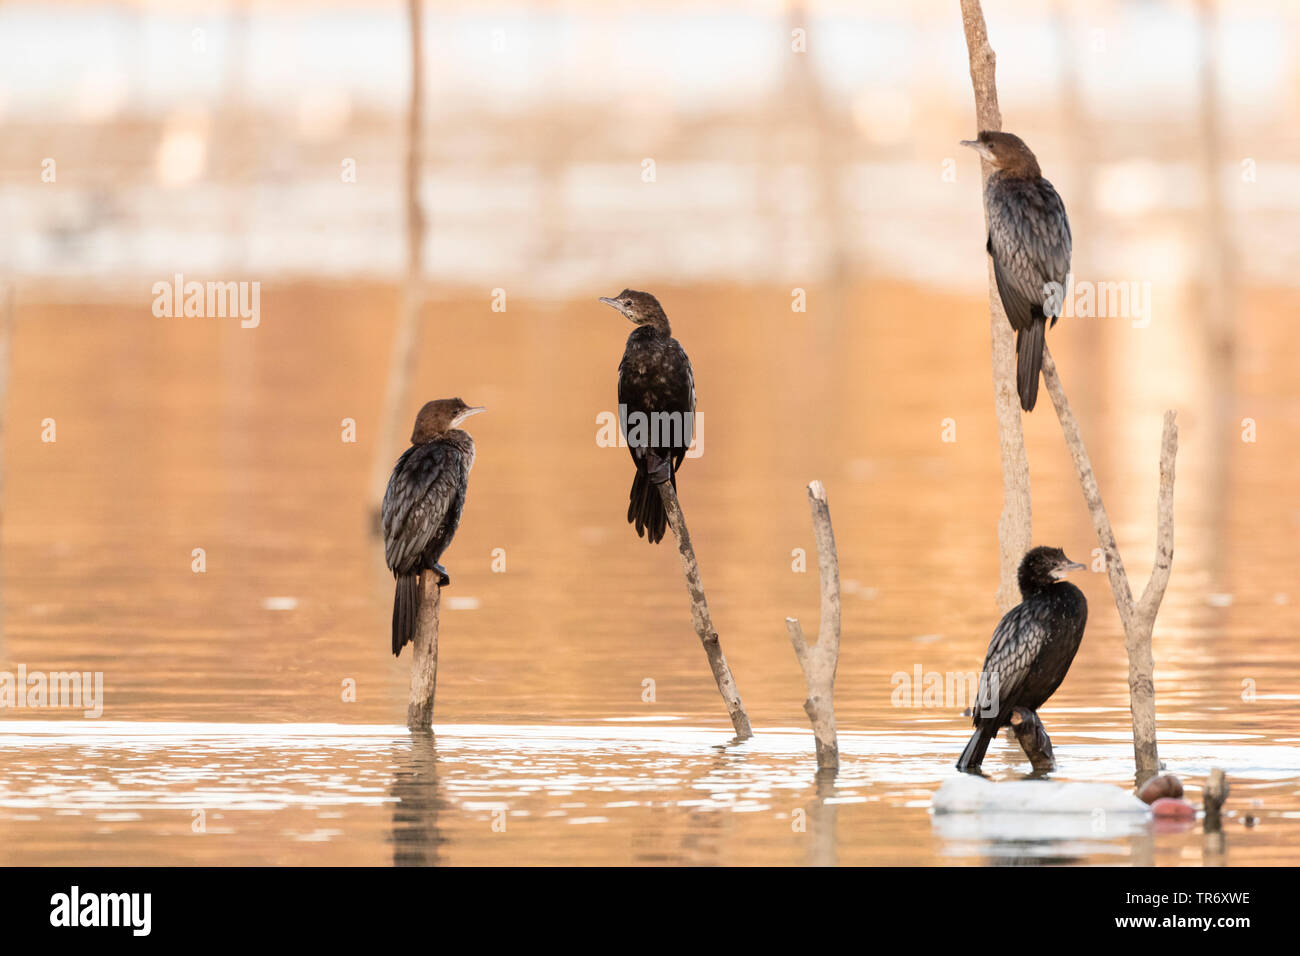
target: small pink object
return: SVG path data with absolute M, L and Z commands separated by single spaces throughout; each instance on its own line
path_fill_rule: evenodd
M 1152 812 L 1156 817 L 1161 818 L 1179 820 L 1195 820 L 1197 812 L 1193 805 L 1182 799 L 1167 797 L 1163 797 L 1154 801 L 1151 805 Z

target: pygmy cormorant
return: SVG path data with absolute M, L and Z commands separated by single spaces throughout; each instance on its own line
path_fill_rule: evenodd
M 1017 572 L 1022 601 L 1002 618 L 991 640 L 980 677 L 978 698 L 973 709 L 975 731 L 958 761 L 957 769 L 968 772 L 978 771 L 989 744 L 1000 728 L 1009 725 L 1012 711 L 1019 706 L 1036 712 L 1061 684 L 1080 645 L 1087 619 L 1087 602 L 1081 590 L 1063 579 L 1068 572 L 1083 569 L 1084 565 L 1070 561 L 1061 549 L 1040 546 L 1028 551 Z
M 988 222 L 987 252 L 992 256 L 997 287 L 1007 318 L 1017 333 L 1017 388 L 1023 410 L 1032 411 L 1036 403 L 1047 317 L 1053 326 L 1061 314 L 1072 249 L 1071 231 L 1063 202 L 1049 181 L 1043 178 L 1035 155 L 1019 137 L 1005 132 L 980 131 L 977 139 L 960 143 L 974 149 L 994 167 L 984 188 Z
M 420 597 L 420 574 L 426 569 L 438 573 L 440 587 L 451 583 L 439 560 L 453 538 L 461 518 L 469 474 L 475 458 L 475 445 L 471 435 L 455 426 L 485 408 L 469 406 L 458 397 L 427 402 L 418 413 L 411 439 L 412 445 L 398 458 L 383 500 L 381 518 L 386 560 L 396 579 L 392 624 L 392 652 L 399 656 L 402 646 L 414 640 Z
M 669 481 L 676 489 L 675 476 L 692 441 L 694 429 L 695 395 L 692 367 L 684 349 L 672 335 L 669 320 L 654 295 L 625 289 L 618 297 L 598 299 L 617 310 L 637 326 L 629 335 L 618 373 L 619 422 L 637 470 L 630 492 L 627 520 L 653 544 L 663 539 L 668 519 L 656 485 Z

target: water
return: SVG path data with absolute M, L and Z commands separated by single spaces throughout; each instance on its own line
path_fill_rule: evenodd
M 8 771 L 0 795 L 7 862 L 320 864 L 450 863 L 765 864 L 1021 862 L 1198 862 L 1207 851 L 1195 824 L 1160 825 L 1114 813 L 1100 822 L 1090 813 L 1044 815 L 930 814 L 926 803 L 948 771 L 933 755 L 959 743 L 954 735 L 923 735 L 913 738 L 849 731 L 840 736 L 845 766 L 834 782 L 818 781 L 807 764 L 810 735 L 795 728 L 764 728 L 746 744 L 728 747 L 725 732 L 693 728 L 629 725 L 582 726 L 450 725 L 437 727 L 436 741 L 395 726 L 16 721 L 5 725 L 0 740 Z M 1228 858 L 1285 863 L 1292 848 L 1276 845 L 1277 832 L 1295 824 L 1272 807 L 1292 797 L 1298 750 L 1236 740 L 1216 742 L 1214 763 L 1229 770 L 1238 806 L 1254 805 L 1258 824 L 1229 830 Z M 1123 744 L 1095 741 L 1070 749 L 1071 779 L 1108 780 L 1124 774 L 1129 754 Z M 1195 743 L 1167 742 L 1167 755 L 1192 777 L 1209 769 Z
M 472 421 L 480 449 L 462 528 L 448 555 L 434 749 L 403 731 L 409 659 L 387 653 L 392 584 L 368 525 L 367 477 L 396 298 L 391 288 L 305 284 L 264 289 L 259 329 L 220 319 L 153 319 L 147 283 L 135 302 L 19 307 L 6 440 L 1 669 L 103 671 L 104 714 L 26 709 L 0 715 L 0 863 L 750 863 L 1206 862 L 1198 830 L 1143 823 L 1096 831 L 1090 818 L 1014 822 L 934 817 L 929 804 L 967 735 L 958 707 L 896 696 L 897 675 L 976 670 L 993 626 L 999 477 L 989 395 L 985 301 L 888 284 L 809 292 L 810 312 L 791 314 L 789 289 L 724 286 L 658 289 L 695 364 L 706 454 L 685 464 L 680 489 L 717 627 L 758 735 L 736 748 L 690 619 L 675 551 L 639 542 L 622 520 L 630 477 L 626 451 L 596 446 L 596 414 L 610 409 L 626 325 L 592 301 L 553 302 L 513 288 L 506 314 L 470 291 L 429 305 L 413 403 L 455 393 L 490 410 Z M 1176 565 L 1155 634 L 1161 755 L 1195 800 L 1212 765 L 1230 774 L 1226 851 L 1208 862 L 1295 863 L 1300 845 L 1300 655 L 1295 648 L 1298 509 L 1291 452 L 1300 433 L 1296 382 L 1273 357 L 1296 354 L 1293 295 L 1252 293 L 1241 304 L 1255 324 L 1228 379 L 1212 374 L 1183 291 L 1163 289 L 1165 318 L 1142 330 L 1118 320 L 1064 322 L 1051 335 L 1130 573 L 1139 591 L 1151 566 L 1160 411 L 1179 409 Z M 1042 713 L 1065 778 L 1128 785 L 1132 772 L 1123 642 L 1104 574 L 1083 574 L 1090 628 L 1068 680 Z M 813 549 L 804 484 L 826 482 L 840 551 L 845 625 L 836 696 L 845 766 L 833 787 L 815 777 L 800 673 L 783 626 L 789 613 L 817 628 L 817 576 L 793 572 L 794 548 Z M 1037 537 L 1086 562 L 1095 543 L 1050 407 L 1026 417 Z M 985 769 L 1012 778 L 1027 768 L 999 741 Z M 1257 442 L 1240 440 L 1244 417 L 1257 423 Z M 57 442 L 40 441 L 45 418 L 56 420 Z M 356 420 L 358 442 L 341 441 L 345 419 Z M 958 441 L 942 442 L 944 418 L 955 420 Z

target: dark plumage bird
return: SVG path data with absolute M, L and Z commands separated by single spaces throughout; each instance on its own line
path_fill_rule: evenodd
M 997 287 L 1008 320 L 1017 333 L 1017 386 L 1023 410 L 1032 412 L 1036 402 L 1047 318 L 1053 326 L 1061 314 L 1072 249 L 1071 233 L 1064 205 L 1051 183 L 1042 177 L 1036 157 L 1023 141 L 1011 133 L 982 131 L 976 140 L 961 142 L 972 148 L 994 167 L 985 187 L 988 228 L 987 249 L 993 260 Z
M 392 625 L 392 651 L 396 656 L 414 637 L 420 599 L 420 575 L 425 569 L 436 572 L 443 587 L 451 582 L 439 560 L 458 529 L 475 452 L 472 436 L 456 427 L 465 419 L 484 410 L 454 398 L 427 402 L 418 413 L 411 439 L 412 445 L 399 457 L 387 487 L 382 506 L 381 519 L 387 565 L 396 578 Z
M 1081 642 L 1087 618 L 1087 602 L 1081 590 L 1062 579 L 1069 572 L 1085 566 L 1069 560 L 1060 548 L 1036 547 L 1026 554 L 1017 573 L 1023 601 L 1001 619 L 989 645 L 979 683 L 979 695 L 973 710 L 975 731 L 959 759 L 957 769 L 969 772 L 978 771 L 988 746 L 1001 727 L 1008 726 L 1013 709 L 1021 706 L 1035 712 L 1047 701 L 1063 681 Z
M 672 337 L 669 320 L 656 298 L 645 292 L 625 290 L 615 298 L 600 297 L 600 301 L 616 309 L 637 326 L 629 336 L 618 370 L 618 392 L 620 425 L 637 469 L 629 496 L 628 521 L 653 544 L 661 540 L 666 532 L 667 516 L 656 485 L 669 481 L 676 489 L 675 476 L 693 439 L 695 395 L 692 366 L 682 346 Z

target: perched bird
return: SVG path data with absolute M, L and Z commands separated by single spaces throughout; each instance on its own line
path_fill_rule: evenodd
M 991 639 L 980 678 L 978 698 L 973 709 L 975 731 L 956 764 L 959 771 L 978 772 L 988 746 L 999 729 L 1010 724 L 1011 712 L 1019 706 L 1035 712 L 1047 701 L 1063 681 L 1081 642 L 1087 618 L 1087 602 L 1080 589 L 1063 580 L 1067 572 L 1084 569 L 1084 565 L 1069 560 L 1060 548 L 1037 547 L 1027 552 L 1017 572 L 1022 601 L 1002 618 Z
M 397 460 L 382 503 L 381 520 L 387 565 L 396 578 L 392 625 L 392 652 L 398 656 L 403 646 L 414 640 L 417 614 L 421 599 L 420 576 L 425 569 L 438 573 L 440 587 L 451 583 L 448 574 L 439 562 L 459 526 L 469 477 L 476 453 L 472 436 L 455 426 L 485 408 L 468 406 L 458 397 L 427 402 L 418 413 L 411 438 L 412 444 Z
M 625 290 L 615 298 L 600 297 L 599 301 L 616 309 L 637 326 L 629 335 L 618 373 L 619 420 L 637 471 L 630 492 L 627 520 L 653 544 L 663 539 L 667 525 L 667 516 L 656 485 L 669 481 L 676 489 L 675 476 L 693 439 L 696 398 L 691 364 L 683 348 L 671 334 L 670 322 L 656 298 L 645 292 Z
M 1023 410 L 1032 411 L 1036 403 L 1047 319 L 1054 325 L 1061 314 L 1072 249 L 1071 231 L 1063 202 L 1049 181 L 1043 178 L 1035 155 L 1019 137 L 1005 132 L 981 131 L 976 139 L 960 143 L 973 148 L 994 167 L 984 188 L 988 222 L 987 252 L 992 256 L 997 287 L 1008 320 L 1017 333 L 1017 387 Z

